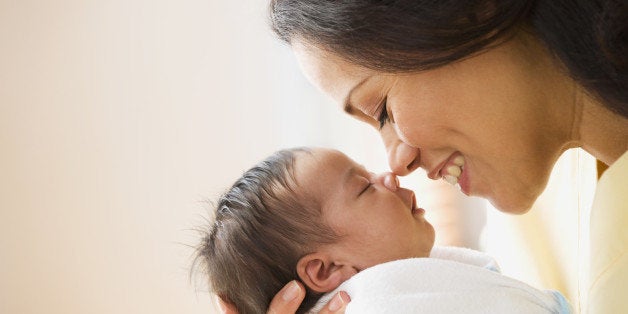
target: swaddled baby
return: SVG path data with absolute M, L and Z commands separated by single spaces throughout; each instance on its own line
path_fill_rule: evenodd
M 226 301 L 234 304 L 239 313 L 264 313 L 274 295 L 290 280 L 300 280 L 308 292 L 298 312 L 316 311 L 315 305 L 322 297 L 339 288 L 348 291 L 352 299 L 347 308 L 347 313 L 455 312 L 460 313 L 569 313 L 569 306 L 558 292 L 544 292 L 497 273 L 498 267 L 490 258 L 476 251 L 450 248 L 434 248 L 434 229 L 424 216 L 425 210 L 418 207 L 413 191 L 399 187 L 396 177 L 389 173 L 377 175 L 368 171 L 339 151 L 319 148 L 298 148 L 277 152 L 243 174 L 217 202 L 215 217 L 199 247 L 197 260 L 207 273 L 212 291 Z M 388 306 L 379 308 L 385 301 Z

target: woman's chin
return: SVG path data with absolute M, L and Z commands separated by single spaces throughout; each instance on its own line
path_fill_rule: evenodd
M 500 211 L 506 213 L 518 215 L 524 214 L 528 212 L 532 207 L 534 203 L 535 199 L 531 198 L 524 198 L 518 197 L 515 199 L 507 199 L 497 197 L 499 198 L 489 198 L 489 200 L 494 207 Z

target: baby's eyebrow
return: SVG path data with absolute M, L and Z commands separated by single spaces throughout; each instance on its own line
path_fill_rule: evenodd
M 357 166 L 351 166 L 345 175 L 344 182 L 347 183 L 351 178 L 352 177 L 356 175 L 360 175 L 363 173 L 369 173 L 363 165 L 359 165 Z
M 343 180 L 345 184 L 349 182 L 352 177 L 354 176 L 357 171 L 357 168 L 353 166 L 352 165 L 346 172 Z
M 352 166 L 346 171 L 344 180 L 343 185 L 343 189 L 347 191 L 348 192 L 352 192 L 356 187 L 357 189 L 357 182 L 359 181 L 355 180 L 356 177 L 360 175 L 364 168 L 364 167 L 360 165 L 361 166 Z M 356 195 L 350 194 L 344 194 L 348 197 L 354 198 L 354 197 L 358 198 L 363 191 L 360 191 L 360 193 Z M 349 196 L 352 195 L 354 196 Z

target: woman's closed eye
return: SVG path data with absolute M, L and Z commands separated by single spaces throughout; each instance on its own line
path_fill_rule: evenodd
M 379 129 L 381 130 L 385 124 L 389 121 L 390 121 L 387 109 L 387 97 L 384 97 L 382 101 L 378 107 L 379 115 L 378 113 L 377 119 L 379 123 Z

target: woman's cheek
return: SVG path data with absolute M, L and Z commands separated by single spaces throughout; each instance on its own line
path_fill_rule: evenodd
M 438 147 L 442 145 L 442 139 L 435 133 L 435 129 L 431 128 L 427 123 L 420 121 L 407 122 L 403 120 L 394 126 L 399 139 L 410 146 L 423 149 Z

